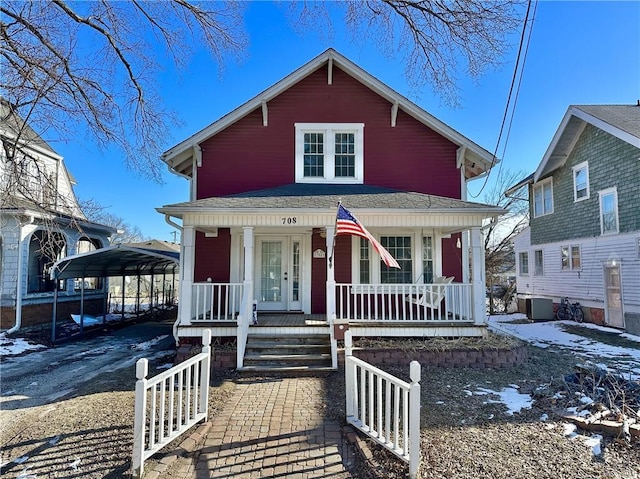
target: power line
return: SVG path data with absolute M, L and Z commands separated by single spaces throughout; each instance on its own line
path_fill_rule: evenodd
M 477 195 L 469 194 L 473 198 L 478 198 L 486 186 L 492 170 L 495 164 L 497 152 L 499 148 L 503 132 L 511 103 L 511 99 L 518 75 L 518 69 L 520 69 L 520 75 L 515 99 L 511 111 L 511 119 L 509 125 L 509 133 L 513 119 L 516 104 L 526 60 L 526 54 L 530 41 L 534 18 L 531 21 L 531 25 L 529 26 L 529 17 L 532 1 L 529 0 L 528 3 L 524 22 L 519 44 L 518 51 L 508 96 L 500 129 L 499 134 L 494 151 L 492 155 L 491 166 L 485 178 L 482 186 Z M 520 60 L 525 42 L 525 38 L 528 25 L 529 27 L 529 34 L 527 38 L 525 53 L 521 65 Z M 503 152 L 506 150 L 506 143 L 508 139 L 508 134 Z M 537 1 L 534 10 L 534 17 L 537 6 Z

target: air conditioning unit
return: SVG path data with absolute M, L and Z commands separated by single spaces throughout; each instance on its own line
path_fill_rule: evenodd
M 554 319 L 553 304 L 552 300 L 548 298 L 526 298 L 526 313 L 528 318 L 535 321 L 550 320 Z

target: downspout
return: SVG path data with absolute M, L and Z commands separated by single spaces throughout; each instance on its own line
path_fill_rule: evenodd
M 168 214 L 165 214 L 165 222 L 172 226 L 181 232 L 181 253 L 182 251 L 182 244 L 183 238 L 182 240 L 183 227 L 174 222 Z M 172 330 L 173 336 L 177 345 L 178 339 L 178 327 L 180 320 L 180 315 L 177 313 L 177 317 L 173 325 Z M 174 268 L 173 280 L 175 281 L 175 266 Z M 182 252 L 180 255 L 180 259 L 182 259 Z M 174 286 L 174 295 L 175 293 L 175 284 Z M 182 287 L 182 284 L 179 285 Z
M 19 223 L 20 226 L 19 233 L 18 262 L 18 282 L 16 286 L 16 303 L 15 324 L 13 327 L 6 331 L 6 334 L 10 334 L 20 329 L 21 325 L 22 307 L 23 285 L 23 271 L 24 241 L 22 237 L 22 228 L 28 224 L 33 224 L 35 220 L 34 216 L 29 216 L 29 222 L 24 224 Z

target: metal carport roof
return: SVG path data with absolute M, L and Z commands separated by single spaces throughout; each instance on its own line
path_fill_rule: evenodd
M 96 277 L 129 276 L 173 273 L 179 269 L 179 252 L 174 251 L 136 247 L 124 244 L 120 244 L 88 252 L 66 257 L 56 262 L 53 266 L 51 272 L 51 279 L 87 278 Z

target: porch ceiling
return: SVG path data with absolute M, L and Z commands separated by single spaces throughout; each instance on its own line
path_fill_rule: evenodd
M 221 197 L 215 197 L 165 206 L 157 209 L 160 213 L 180 218 L 193 225 L 228 226 L 255 224 L 253 217 L 260 217 L 258 224 L 271 225 L 266 218 L 270 215 L 281 217 L 285 215 L 299 215 L 298 226 L 331 225 L 335 220 L 335 209 L 339 201 L 353 212 L 368 226 L 435 226 L 462 227 L 479 225 L 483 219 L 498 216 L 505 213 L 505 209 L 485 204 L 463 201 L 458 199 L 413 192 L 407 192 L 365 185 L 319 184 L 291 184 L 282 186 Z M 274 221 L 273 226 L 283 225 Z M 212 217 L 216 218 L 212 224 Z

